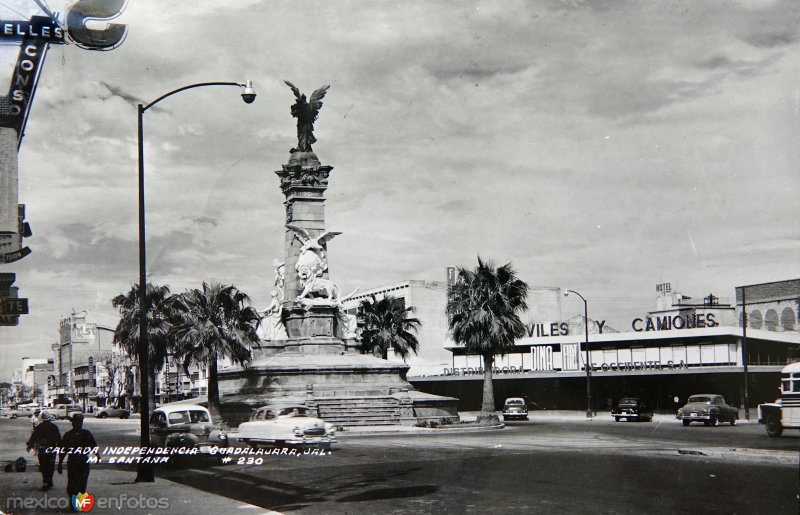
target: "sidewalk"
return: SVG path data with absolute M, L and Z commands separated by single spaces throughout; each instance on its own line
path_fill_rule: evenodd
M 249 515 L 277 514 L 272 511 L 224 497 L 212 494 L 157 477 L 154 483 L 134 483 L 136 471 L 96 465 L 91 471 L 88 485 L 89 493 L 95 497 L 95 513 L 114 511 L 118 513 L 146 514 L 193 515 L 223 513 L 241 513 Z M 27 455 L 28 467 L 26 472 L 0 472 L 0 514 L 58 514 L 69 513 L 66 491 L 66 469 L 63 475 L 55 474 L 54 479 L 55 486 L 47 492 L 40 492 L 41 478 L 36 460 Z

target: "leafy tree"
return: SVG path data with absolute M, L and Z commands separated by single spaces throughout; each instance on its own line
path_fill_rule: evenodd
M 97 365 L 103 368 L 107 377 L 105 383 L 98 386 L 104 393 L 106 404 L 107 406 L 113 400 L 113 404 L 118 404 L 120 391 L 118 387 L 121 383 L 116 380 L 119 379 L 124 383 L 124 376 L 127 368 L 123 362 L 117 357 L 111 354 L 99 358 Z
M 374 296 L 370 299 L 366 299 L 361 302 L 358 316 L 363 327 L 361 334 L 361 352 L 365 354 L 372 354 L 379 355 L 384 359 L 388 359 L 388 350 L 391 349 L 405 360 L 411 352 L 417 353 L 419 344 L 415 334 L 421 323 L 417 318 L 408 316 L 416 311 L 412 306 L 406 307 L 403 299 L 389 296 L 376 300 Z
M 473 271 L 459 266 L 456 283 L 451 287 L 446 310 L 449 321 L 449 325 L 454 341 L 465 346 L 467 353 L 482 355 L 484 365 L 484 378 L 482 406 L 478 421 L 497 422 L 498 418 L 495 412 L 495 407 L 492 380 L 492 372 L 495 354 L 501 355 L 513 349 L 515 339 L 524 336 L 526 328 L 518 315 L 527 309 L 526 301 L 528 285 L 517 277 L 510 263 L 497 268 L 489 261 L 484 261 L 479 256 L 477 268 Z
M 146 292 L 148 309 L 147 316 L 147 326 L 149 354 L 148 359 L 150 379 L 148 392 L 150 409 L 155 409 L 155 375 L 160 369 L 165 360 L 172 342 L 171 330 L 175 319 L 175 312 L 172 307 L 175 295 L 171 295 L 169 286 L 159 286 L 148 283 Z M 112 306 L 118 310 L 121 316 L 114 335 L 114 343 L 120 345 L 126 354 L 133 359 L 138 359 L 139 351 L 140 325 L 139 288 L 138 284 L 134 284 L 128 294 L 120 294 L 112 299 Z M 149 413 L 141 415 L 149 417 Z
M 10 404 L 14 398 L 14 387 L 12 383 L 8 382 L 2 382 L 0 385 L 0 405 L 5 406 Z
M 223 357 L 230 358 L 233 362 L 243 364 L 251 359 L 253 346 L 258 345 L 259 340 L 256 329 L 260 318 L 255 308 L 249 306 L 250 298 L 234 286 L 224 286 L 218 283 L 208 284 L 204 282 L 201 290 L 197 289 L 187 291 L 177 297 L 174 304 L 181 321 L 174 328 L 176 358 L 183 361 L 184 370 L 188 373 L 188 368 L 193 362 L 208 368 L 208 398 L 209 410 L 215 420 L 220 420 L 220 409 L 217 360 Z

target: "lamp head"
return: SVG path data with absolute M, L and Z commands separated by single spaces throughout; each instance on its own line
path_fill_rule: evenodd
M 244 86 L 244 88 L 241 94 L 242 98 L 245 103 L 250 104 L 254 102 L 256 97 L 256 93 L 252 85 L 252 80 L 247 80 Z
M 567 290 L 565 289 L 563 293 L 563 294 L 565 297 L 569 296 L 569 290 Z

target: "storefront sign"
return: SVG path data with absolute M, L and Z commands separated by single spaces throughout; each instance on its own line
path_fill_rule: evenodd
M 554 370 L 553 361 L 553 348 L 547 345 L 531 346 L 531 351 L 533 362 L 532 370 L 537 371 L 550 371 Z
M 9 315 L 12 316 L 16 316 L 24 314 L 28 314 L 28 298 L 0 298 L 0 315 L 5 316 Z
M 23 258 L 28 255 L 32 252 L 30 248 L 26 246 L 16 251 L 0 254 L 0 263 L 6 264 L 17 261 Z
M 579 344 L 561 344 L 562 370 L 567 371 L 576 371 L 580 369 L 579 356 Z
M 682 360 L 677 363 L 670 360 L 663 364 L 659 361 L 640 361 L 613 363 L 604 363 L 600 364 L 592 363 L 592 370 L 606 372 L 610 371 L 615 372 L 630 372 L 642 370 L 688 369 L 688 365 Z
M 568 322 L 536 322 L 532 321 L 526 325 L 527 336 L 533 338 L 559 336 L 566 336 L 570 334 Z M 601 321 L 595 320 L 592 321 L 597 329 L 598 334 L 602 334 L 606 321 L 604 320 Z
M 528 337 L 538 337 L 561 336 L 565 336 L 569 334 L 569 325 L 565 322 L 560 322 L 540 323 L 530 322 L 527 326 L 527 333 Z
M 72 328 L 72 336 L 71 338 L 73 342 L 93 340 L 95 337 L 95 328 L 93 324 L 84 323 L 80 322 L 75 322 Z
M 461 367 L 449 368 L 445 367 L 443 370 L 443 375 L 448 376 L 484 375 L 484 368 L 480 367 Z M 522 367 L 507 366 L 509 367 L 494 367 L 492 370 L 493 374 L 518 374 L 530 372 Z
M 639 318 L 634 319 L 631 324 L 633 330 L 637 332 L 661 331 L 687 329 L 710 327 L 716 327 L 720 324 L 715 320 L 714 312 L 704 314 L 680 315 L 666 315 L 659 317 L 649 317 L 645 319 Z
M 30 20 L 24 21 L 4 21 L 0 20 L 0 33 L 4 39 L 16 39 L 21 40 L 25 38 L 34 38 L 49 43 L 59 44 L 64 42 L 64 32 L 57 22 L 45 16 L 33 16 Z

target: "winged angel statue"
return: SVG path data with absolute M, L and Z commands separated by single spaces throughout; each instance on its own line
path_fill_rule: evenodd
M 296 98 L 296 102 L 291 107 L 291 113 L 293 117 L 297 118 L 297 131 L 298 143 L 296 148 L 291 149 L 290 153 L 299 152 L 312 152 L 311 145 L 317 141 L 313 134 L 313 125 L 317 118 L 322 105 L 322 100 L 330 86 L 328 85 L 323 86 L 313 92 L 309 101 L 307 101 L 306 96 L 300 93 L 299 89 L 289 81 L 283 80 L 289 86 L 293 92 Z

